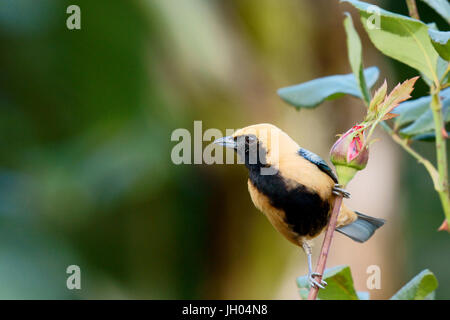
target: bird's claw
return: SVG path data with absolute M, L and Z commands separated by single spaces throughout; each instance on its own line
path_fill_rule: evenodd
M 308 275 L 309 281 L 309 283 L 311 287 L 317 287 L 321 289 L 325 289 L 326 285 L 327 287 L 327 282 L 323 280 L 320 281 L 320 284 L 314 277 L 318 276 L 322 276 L 321 274 L 317 273 L 312 273 Z
M 350 198 L 350 193 L 344 189 L 342 187 L 340 184 L 335 184 L 333 188 L 333 194 L 338 195 L 336 196 L 341 196 L 345 198 Z

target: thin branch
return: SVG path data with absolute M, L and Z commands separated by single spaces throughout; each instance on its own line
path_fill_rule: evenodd
M 335 228 L 336 228 L 337 220 L 341 205 L 343 200 L 342 196 L 336 196 L 334 201 L 333 210 L 330 219 L 322 246 L 320 256 L 316 268 L 315 272 L 321 275 L 323 275 L 325 268 L 328 255 Z M 317 287 L 312 287 L 309 292 L 308 300 L 316 300 L 318 294 L 319 288 Z M 320 283 L 322 279 L 322 276 L 315 278 Z
M 443 118 L 442 105 L 440 98 L 440 87 L 432 89 L 432 99 L 430 107 L 433 113 L 435 129 L 435 143 L 437 159 L 437 165 L 439 176 L 439 187 L 438 191 L 447 222 L 450 222 L 450 201 L 448 179 L 448 169 L 447 154 L 446 137 L 443 136 L 442 132 L 445 132 L 445 123 Z
M 410 17 L 414 18 L 415 19 L 420 20 L 419 14 L 417 8 L 416 1 L 414 0 L 406 0 L 406 2 L 408 9 Z
M 439 178 L 439 174 L 437 170 L 432 163 L 421 155 L 416 151 L 408 144 L 408 140 L 402 138 L 397 134 L 391 130 L 392 131 L 388 131 L 394 141 L 397 143 L 420 163 L 425 167 L 429 174 L 432 179 L 435 190 L 439 191 L 440 186 Z
M 420 163 L 423 165 L 428 172 L 433 182 L 434 188 L 438 193 L 447 219 L 449 215 L 450 209 L 450 203 L 448 197 L 448 185 L 445 185 L 447 191 L 444 191 L 441 180 L 440 173 L 432 163 L 421 155 L 410 146 L 407 139 L 403 139 L 393 130 L 384 122 L 381 122 L 381 125 L 386 132 L 390 135 L 392 139 L 411 155 Z M 442 170 L 442 174 L 448 171 L 446 170 Z M 447 179 L 443 180 L 447 182 Z

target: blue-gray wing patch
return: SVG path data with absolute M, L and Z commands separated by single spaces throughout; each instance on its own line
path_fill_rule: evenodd
M 332 178 L 335 183 L 338 183 L 338 180 L 336 176 L 326 162 L 319 156 L 318 155 L 303 148 L 298 149 L 298 154 L 309 161 L 315 164 L 320 170 L 324 172 Z

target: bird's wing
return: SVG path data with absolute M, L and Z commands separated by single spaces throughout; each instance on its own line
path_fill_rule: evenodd
M 335 183 L 338 183 L 338 180 L 336 176 L 328 165 L 321 157 L 314 153 L 303 148 L 298 149 L 298 154 L 307 160 L 314 164 L 322 171 L 332 178 Z

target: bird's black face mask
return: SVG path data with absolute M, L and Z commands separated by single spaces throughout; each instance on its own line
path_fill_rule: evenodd
M 234 149 L 238 155 L 238 163 L 245 164 L 246 166 L 252 174 L 265 175 L 273 175 L 277 174 L 278 170 L 276 167 L 267 163 L 267 151 L 263 144 L 258 139 L 256 135 L 252 134 L 246 134 L 238 136 L 225 136 L 214 141 L 214 143 L 225 147 Z
M 266 160 L 266 150 L 256 136 L 252 134 L 245 134 L 247 135 L 235 136 L 228 136 L 221 138 L 217 139 L 214 143 L 219 144 L 226 147 L 234 149 L 238 155 L 238 163 L 244 163 L 250 170 L 268 167 Z

